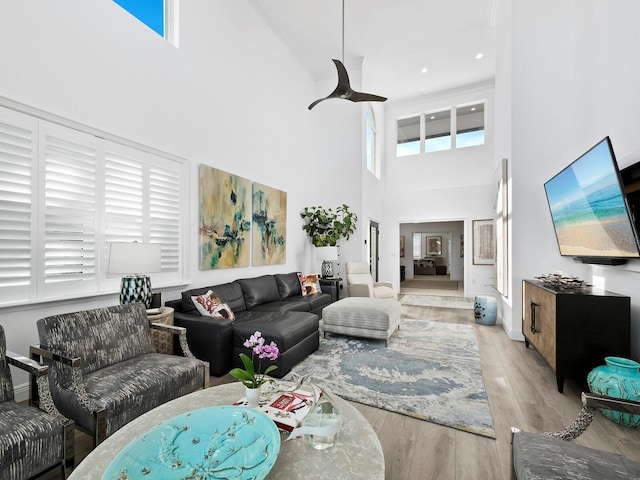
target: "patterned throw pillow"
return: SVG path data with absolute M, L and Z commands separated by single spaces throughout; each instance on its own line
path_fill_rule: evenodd
M 192 296 L 191 299 L 199 313 L 203 316 L 208 316 L 216 318 L 224 318 L 234 320 L 235 316 L 229 306 L 219 297 L 213 291 L 209 290 L 206 294 L 197 296 Z
M 304 296 L 317 293 L 321 293 L 320 278 L 319 274 L 313 274 L 305 275 L 301 273 L 298 273 L 298 277 L 301 285 L 302 292 L 302 296 Z

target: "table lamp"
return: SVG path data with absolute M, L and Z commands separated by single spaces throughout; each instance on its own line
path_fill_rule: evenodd
M 332 261 L 338 259 L 338 250 L 337 246 L 325 246 L 321 247 L 316 247 L 316 260 L 322 260 L 321 274 L 322 278 L 334 278 L 334 272 L 333 265 Z
M 108 274 L 124 274 L 121 281 L 120 298 L 120 304 L 133 303 L 143 303 L 149 309 L 152 301 L 151 283 L 148 274 L 161 271 L 161 244 L 127 242 L 112 242 L 110 248 L 108 267 Z

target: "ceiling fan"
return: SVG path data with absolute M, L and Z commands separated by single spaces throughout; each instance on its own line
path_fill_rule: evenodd
M 374 101 L 384 102 L 388 98 L 372 94 L 359 92 L 355 91 L 351 88 L 348 74 L 344 65 L 344 0 L 342 0 L 342 61 L 336 59 L 332 59 L 336 67 L 338 74 L 338 84 L 334 91 L 326 97 L 318 99 L 309 105 L 308 109 L 310 110 L 320 102 L 333 98 L 349 100 L 353 102 Z

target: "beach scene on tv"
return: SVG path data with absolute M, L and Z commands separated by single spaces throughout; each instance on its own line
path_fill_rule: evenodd
M 617 175 L 617 171 L 606 139 L 546 183 L 545 188 L 561 254 L 571 256 L 614 257 L 639 257 L 633 226 L 630 221 Z

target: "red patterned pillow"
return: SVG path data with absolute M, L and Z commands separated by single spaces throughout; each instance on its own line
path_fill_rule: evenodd
M 235 315 L 227 304 L 219 297 L 213 291 L 209 290 L 206 294 L 197 296 L 192 296 L 191 299 L 199 313 L 203 316 L 208 316 L 216 318 L 226 318 L 231 320 L 235 320 Z
M 302 296 L 304 296 L 317 293 L 321 293 L 320 278 L 319 274 L 313 274 L 305 275 L 301 273 L 298 273 L 298 277 L 301 285 L 302 292 Z

